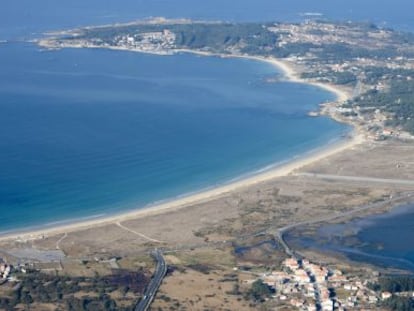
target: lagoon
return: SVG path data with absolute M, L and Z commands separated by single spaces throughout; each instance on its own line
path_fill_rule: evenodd
M 414 204 L 409 204 L 397 207 L 388 212 L 378 215 L 373 215 L 353 220 L 345 223 L 337 224 L 328 224 L 320 226 L 314 235 L 304 235 L 300 237 L 294 237 L 288 234 L 289 243 L 293 243 L 296 247 L 303 248 L 309 248 L 323 252 L 343 255 L 353 261 L 365 263 L 384 268 L 394 268 L 414 272 L 414 242 L 412 238 L 414 234 Z

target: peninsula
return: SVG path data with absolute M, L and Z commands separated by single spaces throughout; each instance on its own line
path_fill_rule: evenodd
M 218 55 L 224 57 L 247 57 L 272 62 L 285 71 L 287 79 L 316 84 L 338 94 L 338 101 L 333 105 L 325 105 L 321 112 L 328 114 L 337 119 L 357 125 L 371 139 L 383 139 L 390 136 L 409 138 L 414 131 L 414 109 L 412 105 L 414 85 L 414 35 L 379 27 L 369 23 L 309 21 L 300 24 L 290 23 L 243 23 L 201 22 L 182 20 L 155 19 L 136 23 L 84 28 L 60 33 L 38 41 L 39 45 L 48 48 L 102 48 L 132 51 L 165 55 L 176 53 L 189 52 L 204 55 Z
M 337 94 L 337 101 L 321 104 L 321 110 L 309 113 L 314 116 L 324 114 L 355 127 L 354 134 L 340 143 L 281 167 L 231 184 L 147 209 L 109 218 L 0 237 L 0 255 L 6 263 L 0 265 L 0 276 L 8 281 L 0 286 L 0 308 L 43 310 L 129 310 L 151 303 L 152 310 L 399 310 L 396 306 L 413 305 L 412 297 L 413 283 L 411 278 L 389 276 L 397 273 L 407 273 L 351 261 L 337 253 L 320 253 L 311 249 L 294 249 L 285 242 L 284 233 L 303 227 L 301 234 L 306 234 L 322 223 L 345 221 L 354 217 L 385 212 L 395 206 L 411 202 L 414 191 L 414 168 L 412 164 L 414 123 L 414 35 L 378 27 L 369 23 L 335 22 L 312 20 L 302 23 L 232 23 L 158 19 L 133 23 L 83 28 L 51 34 L 37 42 L 41 47 L 49 49 L 74 48 L 101 48 L 167 55 L 174 53 L 194 53 L 224 57 L 245 57 L 273 63 L 284 71 L 286 80 L 317 85 Z M 156 266 L 150 254 L 159 261 Z M 405 284 L 396 289 L 395 284 Z

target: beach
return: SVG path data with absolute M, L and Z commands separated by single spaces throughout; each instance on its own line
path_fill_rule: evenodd
M 2 51 L 2 155 L 0 183 L 2 222 L 0 233 L 0 264 L 15 267 L 9 281 L 0 287 L 3 307 L 39 310 L 91 307 L 98 309 L 132 309 L 139 300 L 155 297 L 150 308 L 156 310 L 227 310 L 250 311 L 262 308 L 291 310 L 298 303 L 307 304 L 297 308 L 315 307 L 324 293 L 339 308 L 356 301 L 356 308 L 382 308 L 381 292 L 364 291 L 367 283 L 374 285 L 386 272 L 364 260 L 356 261 L 312 247 L 297 248 L 293 243 L 289 247 L 310 262 L 330 272 L 327 286 L 298 286 L 286 279 L 273 283 L 276 293 L 259 300 L 252 295 L 255 285 L 286 274 L 282 264 L 289 256 L 279 232 L 285 228 L 295 228 L 302 239 L 312 230 L 329 226 L 332 219 L 349 225 L 356 218 L 382 214 L 402 204 L 411 204 L 414 193 L 413 139 L 406 136 L 371 136 L 371 115 L 355 110 L 355 115 L 346 113 L 367 90 L 365 81 L 377 68 L 397 74 L 405 62 L 391 55 L 401 55 L 406 47 L 405 42 L 387 50 L 384 56 L 376 51 L 414 27 L 407 5 L 349 3 L 342 5 L 319 3 L 266 1 L 260 5 L 253 1 L 240 3 L 139 2 L 109 3 L 104 6 L 94 0 L 89 3 L 29 3 L 23 7 L 15 2 L 6 4 L 0 36 Z M 243 26 L 224 38 L 202 28 L 193 36 L 194 27 L 171 27 L 180 31 L 176 46 L 153 41 L 152 46 L 127 44 L 136 30 L 119 33 L 128 40 L 101 35 L 98 24 L 108 27 L 151 23 L 147 16 L 166 16 L 176 23 L 202 20 Z M 398 238 L 411 232 L 396 230 L 409 228 L 413 219 L 403 216 L 391 223 L 386 219 L 373 234 L 381 243 L 389 239 L 390 246 L 411 245 Z M 148 285 L 159 276 L 153 252 L 161 253 L 169 270 L 158 289 Z M 365 40 L 351 29 L 354 23 L 370 26 Z M 274 38 L 261 29 L 274 26 L 278 29 Z M 384 40 L 390 28 L 396 28 L 400 34 Z M 358 287 L 358 300 L 354 291 L 344 291 L 344 284 Z M 352 73 L 362 85 L 355 87 L 347 73 Z M 331 277 L 339 276 L 344 282 L 331 286 Z M 51 29 L 75 29 L 42 36 Z M 136 33 L 152 31 L 152 25 L 138 28 Z M 367 298 L 379 298 L 375 304 L 362 302 Z M 52 39 L 42 46 L 39 37 Z M 174 50 L 177 46 L 201 50 Z M 170 21 L 154 18 L 157 25 Z M 381 22 L 376 30 L 370 22 Z M 245 55 L 257 53 L 267 56 L 259 57 Z M 58 40 L 78 36 L 79 40 Z M 167 133 L 164 141 L 159 135 L 162 131 Z M 195 139 L 183 139 L 183 132 Z M 317 239 L 326 246 L 329 241 Z M 376 45 L 367 44 L 375 38 Z
M 253 280 L 277 268 L 288 255 L 280 244 L 279 230 L 288 227 L 302 228 L 300 224 L 311 223 L 317 226 L 325 220 L 344 215 L 361 216 L 361 208 L 377 202 L 383 202 L 379 208 L 374 207 L 364 210 L 366 214 L 380 213 L 412 198 L 413 183 L 394 183 L 396 179 L 414 180 L 414 166 L 410 165 L 414 148 L 412 144 L 398 140 L 376 141 L 367 138 L 356 123 L 352 132 L 335 136 L 330 140 L 323 140 L 317 150 L 294 153 L 288 160 L 224 184 L 156 204 L 136 206 L 135 210 L 105 217 L 70 222 L 18 232 L 5 233 L 0 238 L 0 256 L 13 263 L 26 263 L 40 269 L 41 273 L 51 273 L 67 277 L 88 276 L 92 278 L 116 276 L 118 272 L 125 271 L 129 274 L 139 271 L 147 271 L 149 277 L 154 271 L 154 262 L 148 254 L 155 249 L 161 250 L 171 272 L 163 280 L 154 303 L 154 308 L 166 309 L 173 303 L 192 310 L 214 309 L 223 310 L 223 301 L 227 303 L 228 309 L 249 310 L 257 309 L 239 295 L 230 294 L 236 288 L 243 292 L 249 292 Z M 236 56 L 270 64 L 285 74 L 276 76 L 285 88 L 293 86 L 297 89 L 318 89 L 288 82 L 312 84 L 330 91 L 336 95 L 336 101 L 330 97 L 328 103 L 323 102 L 321 113 L 341 122 L 350 123 L 335 114 L 335 109 L 324 109 L 335 107 L 348 98 L 349 93 L 330 85 L 322 85 L 299 79 L 301 68 L 285 60 Z M 289 245 L 310 261 L 344 271 L 347 276 L 369 276 L 379 269 L 362 262 L 358 263 L 313 249 L 297 249 Z M 258 78 L 273 77 L 274 71 L 266 65 L 245 61 L 250 67 L 263 66 L 267 70 Z M 300 118 L 310 120 L 303 109 Z M 198 302 L 193 302 L 192 297 L 205 297 Z M 231 60 L 209 59 L 227 63 Z M 266 87 L 271 87 L 271 81 L 266 82 Z M 310 109 L 316 109 L 316 102 Z M 334 177 L 325 178 L 319 174 Z M 230 56 L 214 55 L 225 58 Z
M 138 208 L 133 211 L 116 215 L 71 223 L 49 228 L 37 229 L 31 231 L 6 234 L 0 237 L 0 240 L 15 239 L 15 238 L 30 239 L 67 232 L 72 232 L 77 230 L 139 218 L 145 217 L 179 209 L 191 205 L 208 201 L 224 195 L 236 190 L 247 188 L 257 184 L 290 174 L 301 167 L 309 165 L 324 158 L 354 147 L 364 142 L 364 135 L 355 131 L 349 137 L 294 159 L 285 164 L 276 166 L 268 170 L 216 187 L 208 189 L 186 196 L 181 197 L 170 201 Z M 342 102 L 349 98 L 349 94 L 333 86 L 305 81 L 299 78 L 299 74 L 295 70 L 288 62 L 272 58 L 266 58 L 250 56 L 226 55 L 214 55 L 222 57 L 240 57 L 269 63 L 283 72 L 283 75 L 286 80 L 297 83 L 306 83 L 323 88 L 335 94 L 338 102 Z M 188 50 L 178 50 L 177 53 L 194 53 L 206 56 L 212 56 L 215 54 Z
M 281 71 L 285 79 L 293 83 L 303 83 L 315 86 L 323 89 L 336 95 L 337 99 L 337 102 L 343 102 L 347 100 L 352 96 L 352 92 L 331 84 L 323 83 L 307 80 L 300 78 L 300 74 L 294 66 L 293 62 L 272 57 L 265 57 L 248 55 L 230 54 L 222 54 L 204 51 L 185 49 L 176 49 L 164 51 L 165 50 L 155 51 L 145 51 L 119 46 L 108 46 L 94 45 L 90 44 L 86 46 L 82 44 L 73 44 L 67 45 L 63 44 L 57 47 L 48 40 L 38 40 L 36 44 L 47 49 L 74 48 L 83 48 L 108 49 L 118 51 L 124 51 L 142 53 L 158 55 L 162 56 L 171 55 L 179 53 L 187 53 L 210 57 L 212 56 L 226 58 L 240 58 L 253 60 L 268 63 L 275 67 L 276 69 Z

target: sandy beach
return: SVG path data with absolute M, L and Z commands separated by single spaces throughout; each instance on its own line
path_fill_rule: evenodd
M 271 57 L 265 57 L 245 55 L 236 55 L 216 54 L 209 52 L 189 50 L 190 49 L 181 49 L 173 51 L 176 53 L 190 53 L 199 55 L 204 56 L 216 56 L 224 58 L 241 58 L 253 60 L 268 63 L 275 67 L 278 70 L 282 71 L 284 78 L 289 81 L 295 83 L 302 83 L 312 85 L 326 90 L 336 95 L 336 102 L 343 102 L 347 100 L 352 96 L 351 92 L 345 90 L 338 87 L 334 85 L 323 83 L 311 81 L 300 78 L 300 73 L 296 71 L 292 65 L 288 60 L 284 60 Z
M 59 226 L 23 232 L 7 233 L 0 237 L 0 241 L 19 238 L 24 239 L 36 239 L 45 236 L 68 232 L 79 231 L 77 230 L 135 219 L 141 218 L 183 208 L 192 204 L 205 202 L 226 194 L 233 191 L 242 189 L 263 182 L 290 174 L 301 167 L 309 165 L 324 158 L 351 148 L 364 142 L 364 136 L 354 131 L 350 137 L 324 147 L 304 155 L 287 163 L 254 175 L 226 184 L 217 187 L 179 198 L 163 203 L 143 207 L 139 207 L 135 210 L 117 215 L 90 220 L 76 222 Z M 303 80 L 298 77 L 299 74 L 288 62 L 272 58 L 265 58 L 252 56 L 236 55 L 217 55 L 206 52 L 202 52 L 189 50 L 178 50 L 174 53 L 193 53 L 206 56 L 238 57 L 270 63 L 278 69 L 282 71 L 287 80 L 297 83 L 304 83 L 314 85 L 323 88 L 337 96 L 337 101 L 341 102 L 346 100 L 350 97 L 348 93 L 331 85 L 311 82 Z
M 277 69 L 282 71 L 285 78 L 289 81 L 295 83 L 302 83 L 316 86 L 326 90 L 336 95 L 338 102 L 343 102 L 347 100 L 351 97 L 351 93 L 344 90 L 334 85 L 323 83 L 306 80 L 299 77 L 300 75 L 287 60 L 278 59 L 276 58 L 234 54 L 230 55 L 226 54 L 219 54 L 211 52 L 186 49 L 177 49 L 165 51 L 150 51 L 138 50 L 119 46 L 109 46 L 91 45 L 85 46 L 80 44 L 57 47 L 45 40 L 40 40 L 36 43 L 42 47 L 49 49 L 66 48 L 85 48 L 108 49 L 119 51 L 125 51 L 164 56 L 167 55 L 171 55 L 179 53 L 189 53 L 204 56 L 213 56 L 225 58 L 242 58 L 269 63 Z
M 164 310 L 178 308 L 192 310 L 258 310 L 257 306 L 241 297 L 250 291 L 252 282 L 272 269 L 279 271 L 283 260 L 288 256 L 280 240 L 280 230 L 298 230 L 307 224 L 303 231 L 297 231 L 300 236 L 305 236 L 322 223 L 347 221 L 355 217 L 384 213 L 396 206 L 410 202 L 414 195 L 414 167 L 412 159 L 414 148 L 412 142 L 391 139 L 378 141 L 367 138 L 364 129 L 355 121 L 352 131 L 313 150 L 305 152 L 285 161 L 241 177 L 230 182 L 148 206 L 135 206 L 135 210 L 117 214 L 86 219 L 35 228 L 26 228 L 25 232 L 0 234 L 0 256 L 13 263 L 27 263 L 39 269 L 41 274 L 64 276 L 64 282 L 81 277 L 109 280 L 120 273 L 146 273 L 149 279 L 154 272 L 154 261 L 148 254 L 155 249 L 161 250 L 171 272 L 164 278 L 151 308 Z M 322 88 L 336 95 L 330 102 L 322 104 L 318 113 L 347 124 L 351 122 L 334 109 L 353 94 L 345 88 L 311 82 L 300 78 L 305 68 L 293 59 L 279 59 L 237 55 L 223 55 L 194 51 L 180 50 L 173 53 L 194 53 L 205 56 L 246 58 L 256 62 L 265 62 L 277 69 L 264 83 L 271 85 L 272 81 L 300 83 Z M 379 268 L 354 262 L 344 256 L 288 245 L 311 262 L 342 271 L 350 278 L 364 280 Z M 138 296 L 132 293 L 124 294 L 116 286 L 113 294 L 119 303 L 135 303 Z M 37 310 L 46 310 L 42 302 Z M 135 285 L 137 278 L 131 278 Z M 86 291 L 79 290 L 80 296 Z
M 310 81 L 305 80 L 298 77 L 298 73 L 294 71 L 294 69 L 285 61 L 280 60 L 273 58 L 263 59 L 261 60 L 266 60 L 270 63 L 281 69 L 288 80 L 292 82 L 299 83 L 304 83 L 316 86 L 323 89 L 335 94 L 338 102 L 343 102 L 347 100 L 351 97 L 351 94 L 333 85 Z

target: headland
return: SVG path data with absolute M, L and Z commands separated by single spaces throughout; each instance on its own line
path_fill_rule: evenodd
M 215 309 L 256 310 L 264 304 L 272 308 L 284 309 L 352 304 L 354 308 L 387 307 L 387 298 L 401 299 L 385 290 L 384 283 L 395 281 L 381 278 L 381 273 L 390 273 L 389 270 L 362 263 L 356 264 L 347 258 L 306 249 L 295 250 L 293 256 L 285 251 L 280 232 L 306 223 L 317 227 L 321 222 L 342 221 L 363 215 L 381 213 L 394 207 L 411 201 L 414 190 L 414 177 L 411 112 L 408 108 L 410 96 L 406 91 L 412 87 L 413 63 L 411 59 L 413 40 L 409 35 L 369 24 L 316 22 L 300 24 L 266 23 L 251 24 L 172 22 L 151 22 L 80 29 L 39 41 L 40 45 L 47 48 L 105 48 L 164 54 L 186 52 L 227 57 L 245 57 L 271 63 L 284 71 L 286 80 L 317 85 L 337 94 L 337 102 L 325 103 L 319 112 L 356 127 L 352 137 L 282 166 L 217 188 L 127 214 L 54 228 L 6 236 L 0 239 L 0 253 L 10 261 L 26 261 L 41 271 L 36 277 L 44 278 L 46 271 L 69 276 L 75 284 L 87 284 L 104 280 L 109 275 L 120 276 L 122 271 L 138 271 L 148 276 L 154 269 L 147 253 L 155 248 L 163 250 L 168 265 L 174 270 L 164 281 L 155 299 L 154 308 L 166 309 L 181 306 L 191 309 Z M 143 289 L 137 289 L 130 296 L 107 289 L 117 303 L 131 302 L 144 295 Z M 268 286 L 276 290 L 275 297 L 270 293 Z M 378 284 L 378 291 L 367 284 Z

